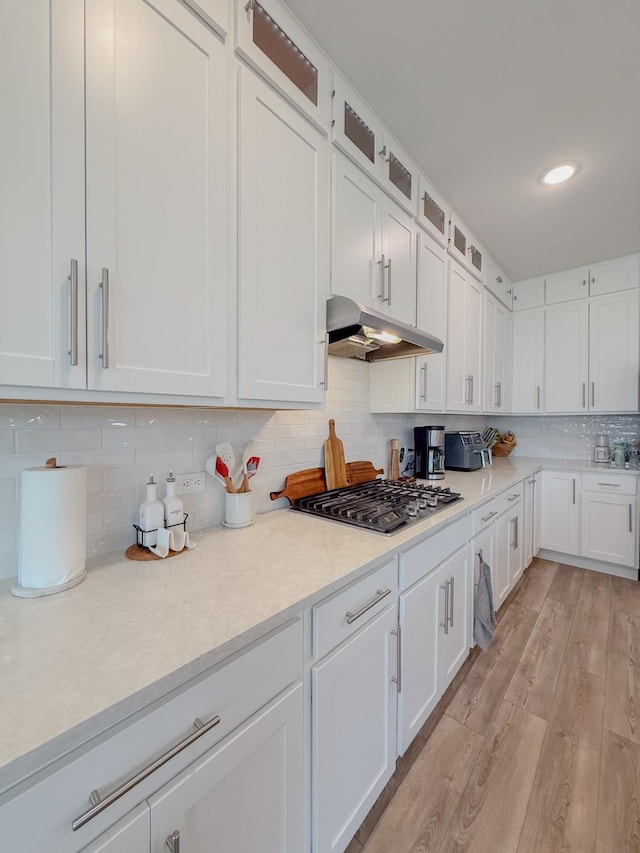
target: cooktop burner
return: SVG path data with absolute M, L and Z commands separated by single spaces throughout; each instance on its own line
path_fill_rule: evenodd
M 462 499 L 459 493 L 451 492 L 450 488 L 445 488 L 423 483 L 406 483 L 384 480 L 375 480 L 369 482 L 321 493 L 296 500 L 292 505 L 292 509 L 389 535 L 404 527 L 424 520 L 448 505 Z

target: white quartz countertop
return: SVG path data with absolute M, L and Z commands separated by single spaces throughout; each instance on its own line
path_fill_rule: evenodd
M 391 538 L 283 509 L 258 516 L 253 526 L 239 530 L 215 528 L 194 533 L 197 548 L 164 561 L 133 562 L 116 553 L 90 561 L 86 580 L 74 588 L 42 599 L 17 599 L 10 594 L 10 581 L 0 584 L 0 792 L 97 735 L 276 628 L 309 606 L 403 549 L 406 543 L 424 538 L 498 492 L 543 467 L 594 470 L 594 466 L 518 457 L 496 460 L 492 468 L 474 472 L 451 472 L 439 483 L 460 492 L 465 499 Z

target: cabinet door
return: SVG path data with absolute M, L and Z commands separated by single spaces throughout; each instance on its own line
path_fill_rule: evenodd
M 547 412 L 574 412 L 587 411 L 588 400 L 589 308 L 585 300 L 554 306 L 546 309 L 545 346 L 546 375 L 545 380 L 545 406 Z
M 545 304 L 549 305 L 589 297 L 589 270 L 586 266 L 551 274 L 546 276 L 545 299 Z
M 505 410 L 505 394 L 506 390 L 505 373 L 506 360 L 505 353 L 506 331 L 506 310 L 485 290 L 484 295 L 483 328 L 484 358 L 483 363 L 483 410 L 487 412 L 500 412 Z
M 455 411 L 479 411 L 482 390 L 480 366 L 481 362 L 480 333 L 482 314 L 481 307 L 482 289 L 478 282 L 459 264 L 449 260 L 448 304 L 447 409 Z
M 445 344 L 444 352 L 416 358 L 416 410 L 443 411 L 445 406 L 445 390 L 447 339 L 447 294 L 446 273 L 447 257 L 446 250 L 428 235 L 419 230 L 418 234 L 417 283 L 417 327 L 438 336 Z
M 151 850 L 150 819 L 150 809 L 146 802 L 141 804 L 112 828 L 83 850 L 82 853 L 144 853 Z
M 384 260 L 384 294 L 381 310 L 393 317 L 410 325 L 416 326 L 416 227 L 414 219 L 394 202 L 384 197 L 382 205 L 382 243 Z
M 513 310 L 520 311 L 543 307 L 545 303 L 545 279 L 543 277 L 514 282 L 512 286 Z
M 416 210 L 416 202 L 418 191 L 418 175 L 416 166 L 394 138 L 387 131 L 383 131 L 382 178 L 382 186 L 411 216 L 415 216 Z
M 640 303 L 638 290 L 629 290 L 602 296 L 591 299 L 589 308 L 590 346 L 589 362 L 590 394 L 590 410 L 596 412 L 624 412 L 637 411 L 639 407 L 638 389 L 639 385 L 640 327 Z
M 492 576 L 495 580 L 494 593 L 494 603 L 496 611 L 500 607 L 507 597 L 511 589 L 510 570 L 510 555 L 512 540 L 512 534 L 511 513 L 506 512 L 495 521 L 495 548 L 494 557 L 495 569 Z
M 384 154 L 382 125 L 379 119 L 342 78 L 337 73 L 334 77 L 332 135 L 333 143 L 361 168 L 365 170 L 380 182 L 382 178 L 382 167 Z
M 590 282 L 589 293 L 592 297 L 623 290 L 640 288 L 640 256 L 636 254 L 589 265 Z
M 319 133 L 273 91 L 246 69 L 241 69 L 239 121 L 238 350 L 238 396 L 245 399 L 300 402 L 321 402 L 324 398 L 325 303 L 327 292 L 327 149 Z
M 561 472 L 544 471 L 542 477 L 541 548 L 572 554 L 579 554 L 579 496 L 580 486 L 579 475 Z
M 636 567 L 636 498 L 632 496 L 616 495 L 601 493 L 582 492 L 582 535 L 580 552 L 582 556 L 602 560 L 622 566 Z
M 468 614 L 470 608 L 471 564 L 469 547 L 465 546 L 445 562 L 439 570 L 441 595 L 448 604 L 448 615 L 443 611 L 447 626 L 441 631 L 439 654 L 439 676 L 441 693 L 450 684 L 454 676 L 467 657 L 470 645 Z M 445 595 L 445 585 L 448 584 L 448 590 Z
M 437 703 L 441 695 L 438 673 L 438 649 L 444 613 L 440 592 L 440 572 L 436 570 L 401 594 L 399 601 L 399 617 L 401 633 L 401 689 L 398 695 L 398 754 L 403 755 Z
M 3 122 L 0 137 L 0 365 L 0 384 L 11 385 L 82 388 L 86 386 L 85 342 L 84 183 L 84 5 L 83 0 L 30 0 L 0 4 L 0 113 Z M 72 296 L 72 287 L 77 293 L 77 305 Z
M 262 853 L 295 853 L 305 850 L 303 739 L 303 686 L 299 684 L 292 687 L 150 798 L 152 851 L 166 850 L 165 841 L 178 831 L 181 849 L 198 853 L 215 848 L 226 853 L 245 853 L 258 850 Z
M 522 574 L 524 570 L 523 539 L 523 529 L 524 525 L 523 510 L 523 505 L 521 501 L 507 514 L 509 526 L 509 589 L 513 589 Z
M 397 689 L 391 678 L 397 679 L 395 633 L 397 622 L 396 606 L 387 609 L 312 668 L 312 849 L 324 853 L 344 850 L 395 769 Z
M 544 309 L 537 309 L 526 313 L 514 314 L 512 318 L 513 355 L 512 407 L 514 412 L 524 412 L 541 413 L 543 409 L 544 353 Z
M 527 477 L 524 482 L 523 539 L 522 551 L 523 563 L 523 569 L 528 567 L 532 561 L 534 554 L 534 528 L 535 506 L 535 482 L 534 477 Z
M 227 66 L 224 45 L 194 14 L 171 0 L 107 0 L 87 4 L 87 243 L 89 386 L 95 389 L 196 395 L 222 397 L 227 394 L 227 227 Z
M 381 234 L 382 198 L 380 191 L 372 181 L 344 157 L 335 153 L 332 158 L 331 289 L 332 294 L 343 295 L 370 306 L 379 306 L 382 296 Z
M 443 246 L 447 246 L 448 225 L 447 202 L 424 175 L 419 174 L 419 183 L 418 223 L 424 228 Z

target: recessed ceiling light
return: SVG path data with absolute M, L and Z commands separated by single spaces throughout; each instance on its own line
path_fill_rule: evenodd
M 578 170 L 578 164 L 574 163 L 566 163 L 559 166 L 555 167 L 548 171 L 542 176 L 541 180 L 544 185 L 551 186 L 566 182 L 576 174 Z

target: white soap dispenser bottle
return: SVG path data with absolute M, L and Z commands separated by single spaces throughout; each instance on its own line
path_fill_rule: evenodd
M 148 547 L 157 545 L 157 529 L 164 527 L 164 510 L 163 503 L 157 498 L 157 483 L 155 482 L 153 473 L 151 473 L 149 481 L 146 486 L 147 494 L 147 499 L 140 505 L 139 524 L 143 532 L 142 539 L 142 545 Z
M 170 470 L 166 483 L 166 496 L 162 501 L 164 508 L 164 513 L 165 527 L 172 528 L 176 525 L 182 524 L 184 520 L 183 503 L 181 499 L 176 494 L 176 481 L 172 470 Z

